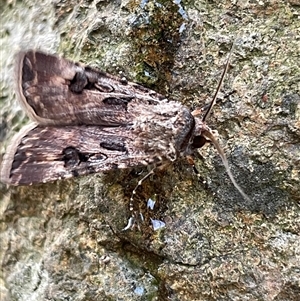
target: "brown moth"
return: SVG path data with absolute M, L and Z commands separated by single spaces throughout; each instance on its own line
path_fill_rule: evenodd
M 232 182 L 245 199 L 249 199 L 235 181 L 231 173 L 224 153 L 205 121 L 210 113 L 228 67 L 227 63 L 213 101 L 202 119 L 197 117 L 198 111 L 192 112 L 179 102 L 169 100 L 152 90 L 93 68 L 52 55 L 30 50 L 17 55 L 16 73 L 17 79 L 17 96 L 24 109 L 33 122 L 23 128 L 12 140 L 3 159 L 1 170 L 1 182 L 13 185 L 28 185 L 95 173 L 118 168 L 127 168 L 152 164 L 158 165 L 168 161 L 174 161 L 183 156 L 191 155 L 209 140 L 214 144 L 221 157 Z

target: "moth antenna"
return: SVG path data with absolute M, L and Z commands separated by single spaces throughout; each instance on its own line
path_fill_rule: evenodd
M 214 106 L 216 102 L 217 96 L 220 90 L 227 72 L 229 66 L 230 60 L 231 55 L 233 50 L 233 44 L 232 46 L 228 56 L 227 61 L 220 80 L 217 87 L 216 91 L 212 100 L 207 110 L 202 119 L 203 122 L 205 122 L 207 118 L 208 118 L 211 113 Z
M 228 161 L 224 152 L 222 148 L 215 137 L 210 131 L 206 130 L 205 131 L 201 133 L 204 137 L 210 139 L 213 145 L 214 145 L 218 152 L 222 160 L 223 164 L 225 167 L 227 173 L 231 181 L 235 187 L 240 193 L 246 201 L 251 202 L 251 200 L 247 195 L 237 183 L 235 180 L 233 175 L 230 169 Z

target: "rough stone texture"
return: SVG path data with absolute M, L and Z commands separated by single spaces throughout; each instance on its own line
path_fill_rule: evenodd
M 251 203 L 245 202 L 232 186 L 214 148 L 208 145 L 202 149 L 197 164 L 203 183 L 194 175 L 190 166 L 183 160 L 155 174 L 139 188 L 136 200 L 145 219 L 138 230 L 121 231 L 130 216 L 128 204 L 132 190 L 146 170 L 140 169 L 118 171 L 71 180 L 29 187 L 8 188 L 1 184 L 0 214 L 1 218 L 1 273 L 0 288 L 1 300 L 237 300 L 299 300 L 300 288 L 300 212 L 299 208 L 300 192 L 299 174 L 300 156 L 300 20 L 300 1 L 173 1 L 86 1 L 36 0 L 30 1 L 1 1 L 1 95 L 0 150 L 3 155 L 7 141 L 27 120 L 14 98 L 12 75 L 13 54 L 20 49 L 38 48 L 96 65 L 109 72 L 124 75 L 184 103 L 191 108 L 200 107 L 209 102 L 214 92 L 232 43 L 235 47 L 231 59 L 231 66 L 220 94 L 220 99 L 209 121 L 210 126 L 217 130 L 237 180 L 252 199 Z M 150 218 L 166 221 L 166 228 L 154 232 L 149 223 Z M 156 199 L 154 211 L 145 208 L 148 198 Z M 225 94 L 237 91 L 224 100 Z

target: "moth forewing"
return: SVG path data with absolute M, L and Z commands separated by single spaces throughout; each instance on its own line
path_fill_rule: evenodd
M 114 127 L 94 126 L 90 125 L 72 126 L 43 126 L 35 124 L 23 128 L 13 139 L 12 143 L 3 159 L 1 174 L 1 181 L 13 185 L 27 185 L 46 182 L 121 168 L 126 168 L 174 160 L 179 156 L 183 149 L 187 149 L 186 138 L 190 136 L 193 131 L 193 119 L 189 120 L 190 112 L 177 102 L 170 109 L 163 103 L 148 109 L 147 114 L 149 118 L 145 118 L 144 114 L 134 120 L 133 125 Z
M 140 104 L 146 106 L 158 104 L 164 97 L 154 91 L 134 83 L 129 82 L 96 69 L 76 63 L 54 55 L 47 54 L 37 51 L 30 50 L 26 52 L 22 52 L 17 55 L 16 73 L 17 81 L 17 97 L 31 119 L 43 125 L 79 125 L 83 124 L 90 125 L 116 126 L 130 124 L 138 116 L 138 112 L 128 110 L 128 106 Z

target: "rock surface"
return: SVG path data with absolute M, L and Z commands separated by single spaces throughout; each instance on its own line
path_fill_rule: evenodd
M 183 103 L 192 109 L 203 106 L 209 102 L 215 90 L 232 43 L 234 47 L 228 72 L 215 109 L 208 122 L 211 127 L 217 131 L 220 142 L 224 147 L 236 179 L 251 198 L 252 202 L 245 202 L 233 187 L 214 148 L 208 145 L 201 149 L 196 164 L 201 176 L 200 182 L 189 164 L 183 160 L 156 172 L 154 176 L 143 182 L 136 196 L 136 202 L 145 220 L 139 226 L 127 231 L 122 231 L 130 217 L 129 200 L 132 191 L 141 177 L 148 172 L 144 169 L 122 170 L 65 181 L 27 187 L 9 188 L 0 183 L 1 250 L 1 273 L 0 288 L 1 300 L 277 300 L 299 300 L 300 288 L 300 178 L 300 48 L 299 3 L 295 1 L 210 2 L 204 1 L 76 1 L 26 1 L 2 1 L 1 53 L 0 150 L 3 154 L 9 138 L 28 121 L 15 100 L 13 86 L 13 54 L 22 49 L 37 48 L 95 65 L 108 72 L 127 77 Z M 153 231 L 150 220 L 165 221 L 166 227 Z M 146 202 L 150 198 L 156 201 L 153 210 L 146 209 Z

